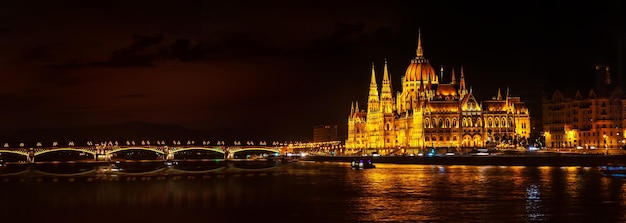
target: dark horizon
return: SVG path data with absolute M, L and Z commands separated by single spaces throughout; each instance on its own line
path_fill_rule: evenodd
M 387 59 L 393 86 L 400 86 L 399 80 L 415 53 L 417 30 L 421 29 L 424 53 L 435 69 L 445 68 L 444 80 L 449 82 L 453 66 L 458 79 L 460 66 L 464 67 L 467 82 L 478 100 L 486 100 L 509 87 L 512 95 L 527 103 L 534 120 L 540 119 L 542 93 L 557 89 L 570 90 L 582 88 L 593 78 L 595 64 L 609 65 L 621 84 L 624 80 L 622 2 L 612 0 L 587 3 L 527 1 L 516 5 L 496 5 L 472 2 L 419 2 L 387 1 L 317 2 L 309 5 L 294 3 L 181 1 L 171 4 L 143 1 L 118 3 L 104 2 L 39 2 L 35 4 L 11 2 L 0 10 L 0 80 L 5 85 L 0 91 L 0 100 L 4 108 L 0 112 L 1 134 L 8 135 L 25 130 L 43 128 L 61 129 L 140 122 L 180 126 L 187 129 L 207 132 L 216 129 L 244 129 L 280 139 L 285 138 L 302 141 L 312 141 L 314 125 L 338 125 L 340 138 L 344 138 L 351 101 L 365 105 L 369 85 L 371 64 L 375 62 L 379 83 L 382 77 L 383 60 Z

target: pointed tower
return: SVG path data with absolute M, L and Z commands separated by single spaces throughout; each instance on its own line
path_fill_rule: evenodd
M 498 92 L 497 93 L 496 100 L 502 100 L 500 88 L 498 86 Z
M 462 64 L 461 66 L 460 83 L 459 89 L 460 93 L 459 91 L 460 98 L 463 98 L 468 92 L 466 88 L 464 72 L 464 68 Z
M 382 84 L 381 95 L 381 105 L 383 113 L 391 113 L 393 110 L 393 100 L 392 95 L 391 82 L 389 76 L 388 68 L 387 64 L 387 60 L 385 59 L 383 78 Z
M 444 68 L 442 64 L 440 67 L 440 75 L 439 82 L 442 83 L 443 83 Z
M 353 117 L 355 113 L 354 106 L 354 102 L 351 102 L 351 108 L 350 117 Z
M 378 92 L 376 80 L 375 73 L 374 63 L 372 63 L 372 67 L 371 80 L 369 92 L 368 103 L 368 113 L 378 111 L 380 106 L 379 102 L 380 100 Z
M 382 131 L 382 114 L 380 108 L 380 100 L 376 82 L 374 65 L 372 62 L 372 71 L 368 102 L 368 108 L 366 118 L 366 129 L 367 135 L 365 139 L 366 145 L 367 148 L 378 149 L 383 146 Z
M 451 80 L 451 84 L 456 84 L 456 80 L 455 75 L 454 66 L 452 69 Z
M 417 59 L 418 58 L 423 58 L 423 51 L 421 41 L 421 28 L 418 28 L 418 46 L 416 52 Z

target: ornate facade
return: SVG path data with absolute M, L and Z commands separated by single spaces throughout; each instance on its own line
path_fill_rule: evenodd
M 621 88 L 612 78 L 608 67 L 604 66 L 596 66 L 595 84 L 583 95 L 580 90 L 575 92 L 573 98 L 565 96 L 562 91 L 557 90 L 553 92 L 550 98 L 544 97 L 542 102 L 543 124 L 543 129 L 546 143 L 545 147 L 555 148 L 601 149 L 623 147 L 626 121 L 626 100 L 623 92 Z
M 397 153 L 405 153 L 410 149 L 439 148 L 451 148 L 496 146 L 504 142 L 518 142 L 530 136 L 530 119 L 528 110 L 519 97 L 511 97 L 507 88 L 506 95 L 502 96 L 499 89 L 493 100 L 478 101 L 474 98 L 472 89 L 467 87 L 463 67 L 461 67 L 458 82 L 453 67 L 449 83 L 444 83 L 444 71 L 442 67 L 438 76 L 428 59 L 424 57 L 420 33 L 415 59 L 412 59 L 402 79 L 402 89 L 394 95 L 386 59 L 384 66 L 380 94 L 379 92 L 374 63 L 372 67 L 371 80 L 366 108 L 362 110 L 358 102 L 353 102 L 348 121 L 348 137 L 346 141 L 346 149 L 365 151 L 376 151 L 382 154 Z

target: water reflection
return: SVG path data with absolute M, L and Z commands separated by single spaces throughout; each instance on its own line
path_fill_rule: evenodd
M 10 181 L 0 182 L 0 210 L 11 220 L 23 220 L 23 216 L 31 216 L 32 220 L 43 220 L 57 217 L 68 222 L 84 222 L 86 218 L 96 222 L 169 221 L 257 222 L 261 221 L 286 222 L 416 222 L 424 221 L 455 222 L 626 222 L 625 186 L 622 179 L 603 177 L 597 168 L 466 166 L 442 166 L 377 164 L 377 169 L 353 170 L 345 163 L 293 163 L 285 165 L 253 163 L 192 162 L 184 163 L 140 165 L 129 172 L 163 170 L 159 174 L 127 175 L 86 180 L 97 174 L 79 176 L 46 178 L 42 175 L 26 175 L 29 177 L 4 177 Z M 65 169 L 55 168 L 53 173 L 69 174 Z M 28 215 L 31 210 L 39 210 L 37 215 Z M 248 167 L 249 172 L 241 172 Z M 82 170 L 76 165 L 75 170 Z

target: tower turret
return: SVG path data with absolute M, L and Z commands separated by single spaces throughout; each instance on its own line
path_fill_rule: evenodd
M 465 81 L 464 73 L 464 69 L 462 65 L 461 67 L 460 82 L 460 89 L 462 90 L 466 90 Z
M 468 92 L 466 88 L 465 78 L 464 73 L 464 69 L 462 64 L 461 66 L 461 70 L 459 88 L 459 94 L 462 99 Z
M 382 110 L 385 113 L 391 113 L 393 110 L 393 100 L 392 95 L 391 82 L 389 76 L 388 68 L 387 64 L 387 60 L 385 59 L 383 78 L 382 84 L 381 95 L 381 99 L 380 97 L 381 102 Z
M 451 84 L 457 84 L 455 83 L 456 81 L 454 67 L 452 69 L 451 80 Z
M 443 83 L 444 68 L 442 64 L 440 67 L 440 75 L 439 82 L 442 83 Z
M 422 58 L 423 56 L 423 51 L 421 43 L 421 28 L 418 28 L 418 46 L 416 52 L 417 59 L 418 58 Z
M 497 93 L 496 100 L 502 100 L 500 88 L 498 86 L 498 92 Z
M 378 92 L 375 74 L 375 70 L 374 63 L 372 63 L 372 70 L 370 87 L 369 91 L 368 104 L 368 112 L 378 111 L 380 106 L 379 102 L 380 100 Z

